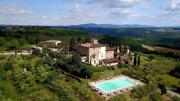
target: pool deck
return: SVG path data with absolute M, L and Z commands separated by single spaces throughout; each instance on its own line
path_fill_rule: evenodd
M 109 99 L 110 97 L 124 93 L 131 90 L 136 87 L 138 86 L 145 85 L 143 83 L 138 80 L 128 77 L 130 76 L 121 75 L 119 76 L 113 77 L 109 77 L 105 79 L 103 79 L 93 82 L 89 83 L 89 85 L 94 91 L 103 96 L 105 100 Z M 117 89 L 110 92 L 106 92 L 103 90 L 95 86 L 97 85 L 108 81 L 117 79 L 121 78 L 125 78 L 124 77 L 128 79 L 129 80 L 133 81 L 136 83 L 132 86 L 129 86 Z

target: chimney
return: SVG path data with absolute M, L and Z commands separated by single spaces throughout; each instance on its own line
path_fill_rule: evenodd
M 98 44 L 98 40 L 94 38 L 92 38 L 91 41 L 93 44 Z

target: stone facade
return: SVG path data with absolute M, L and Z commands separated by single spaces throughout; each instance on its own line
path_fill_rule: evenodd
M 91 43 L 89 43 L 79 44 L 77 48 L 77 52 L 81 55 L 82 62 L 84 62 L 85 61 L 94 66 L 101 65 L 110 66 L 114 66 L 118 64 L 118 59 L 115 59 L 114 56 L 114 48 L 108 48 L 104 45 L 98 43 L 98 40 L 94 39 L 93 40 L 92 38 Z M 87 57 L 85 58 L 85 55 Z M 87 59 L 88 60 L 84 60 L 86 59 Z
M 84 43 L 86 44 L 82 44 L 78 45 L 77 50 L 77 51 L 83 58 L 84 60 L 84 56 L 87 56 L 87 60 L 86 61 L 92 65 L 94 66 L 99 65 L 100 61 L 103 59 L 105 59 L 105 56 L 106 52 L 105 54 L 106 47 L 104 45 L 100 44 L 88 43 Z M 82 61 L 84 61 L 83 59 Z
M 106 51 L 106 59 L 113 58 L 114 58 L 114 49 L 112 48 L 107 48 Z
M 100 60 L 99 57 L 99 47 L 95 48 L 89 48 L 89 54 L 88 59 L 90 64 L 94 66 L 98 65 Z
M 58 47 L 58 44 L 59 46 L 62 42 L 58 40 L 46 40 L 48 41 L 43 41 L 39 43 L 39 45 L 49 47 L 49 48 L 53 48 Z

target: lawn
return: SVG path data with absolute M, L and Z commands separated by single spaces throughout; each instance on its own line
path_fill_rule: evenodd
M 175 86 L 177 87 L 180 86 L 180 79 L 173 77 L 169 75 L 156 75 L 155 78 L 160 81 L 164 81 L 163 82 L 170 87 Z
M 141 57 L 141 65 L 139 67 L 143 69 L 143 68 L 147 68 L 149 73 L 150 71 L 151 73 L 151 74 L 157 81 L 161 82 L 165 82 L 165 84 L 169 87 L 171 87 L 176 86 L 176 87 L 180 86 L 180 79 L 177 78 L 170 75 L 169 76 L 169 72 L 175 68 L 179 63 L 180 65 L 180 62 L 172 58 L 168 58 L 161 56 L 153 55 L 154 57 L 154 59 L 150 60 L 148 57 L 152 55 L 144 54 L 140 53 Z
M 115 70 L 109 70 L 102 72 L 95 72 L 92 77 L 91 80 L 105 79 L 106 78 L 110 76 L 114 77 L 117 76 L 121 75 L 121 69 L 117 69 Z

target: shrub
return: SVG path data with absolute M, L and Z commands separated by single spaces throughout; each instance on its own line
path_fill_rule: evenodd
M 116 96 L 110 99 L 110 101 L 128 101 L 127 97 L 123 95 L 119 95 L 117 96 Z
M 172 101 L 180 101 L 180 97 L 175 96 L 175 97 L 172 98 Z
M 162 101 L 162 97 L 158 94 L 157 93 L 153 93 L 149 96 L 149 100 L 152 101 Z
M 7 61 L 4 65 L 4 69 L 7 71 L 11 69 L 12 69 L 13 65 L 13 62 L 11 61 Z

